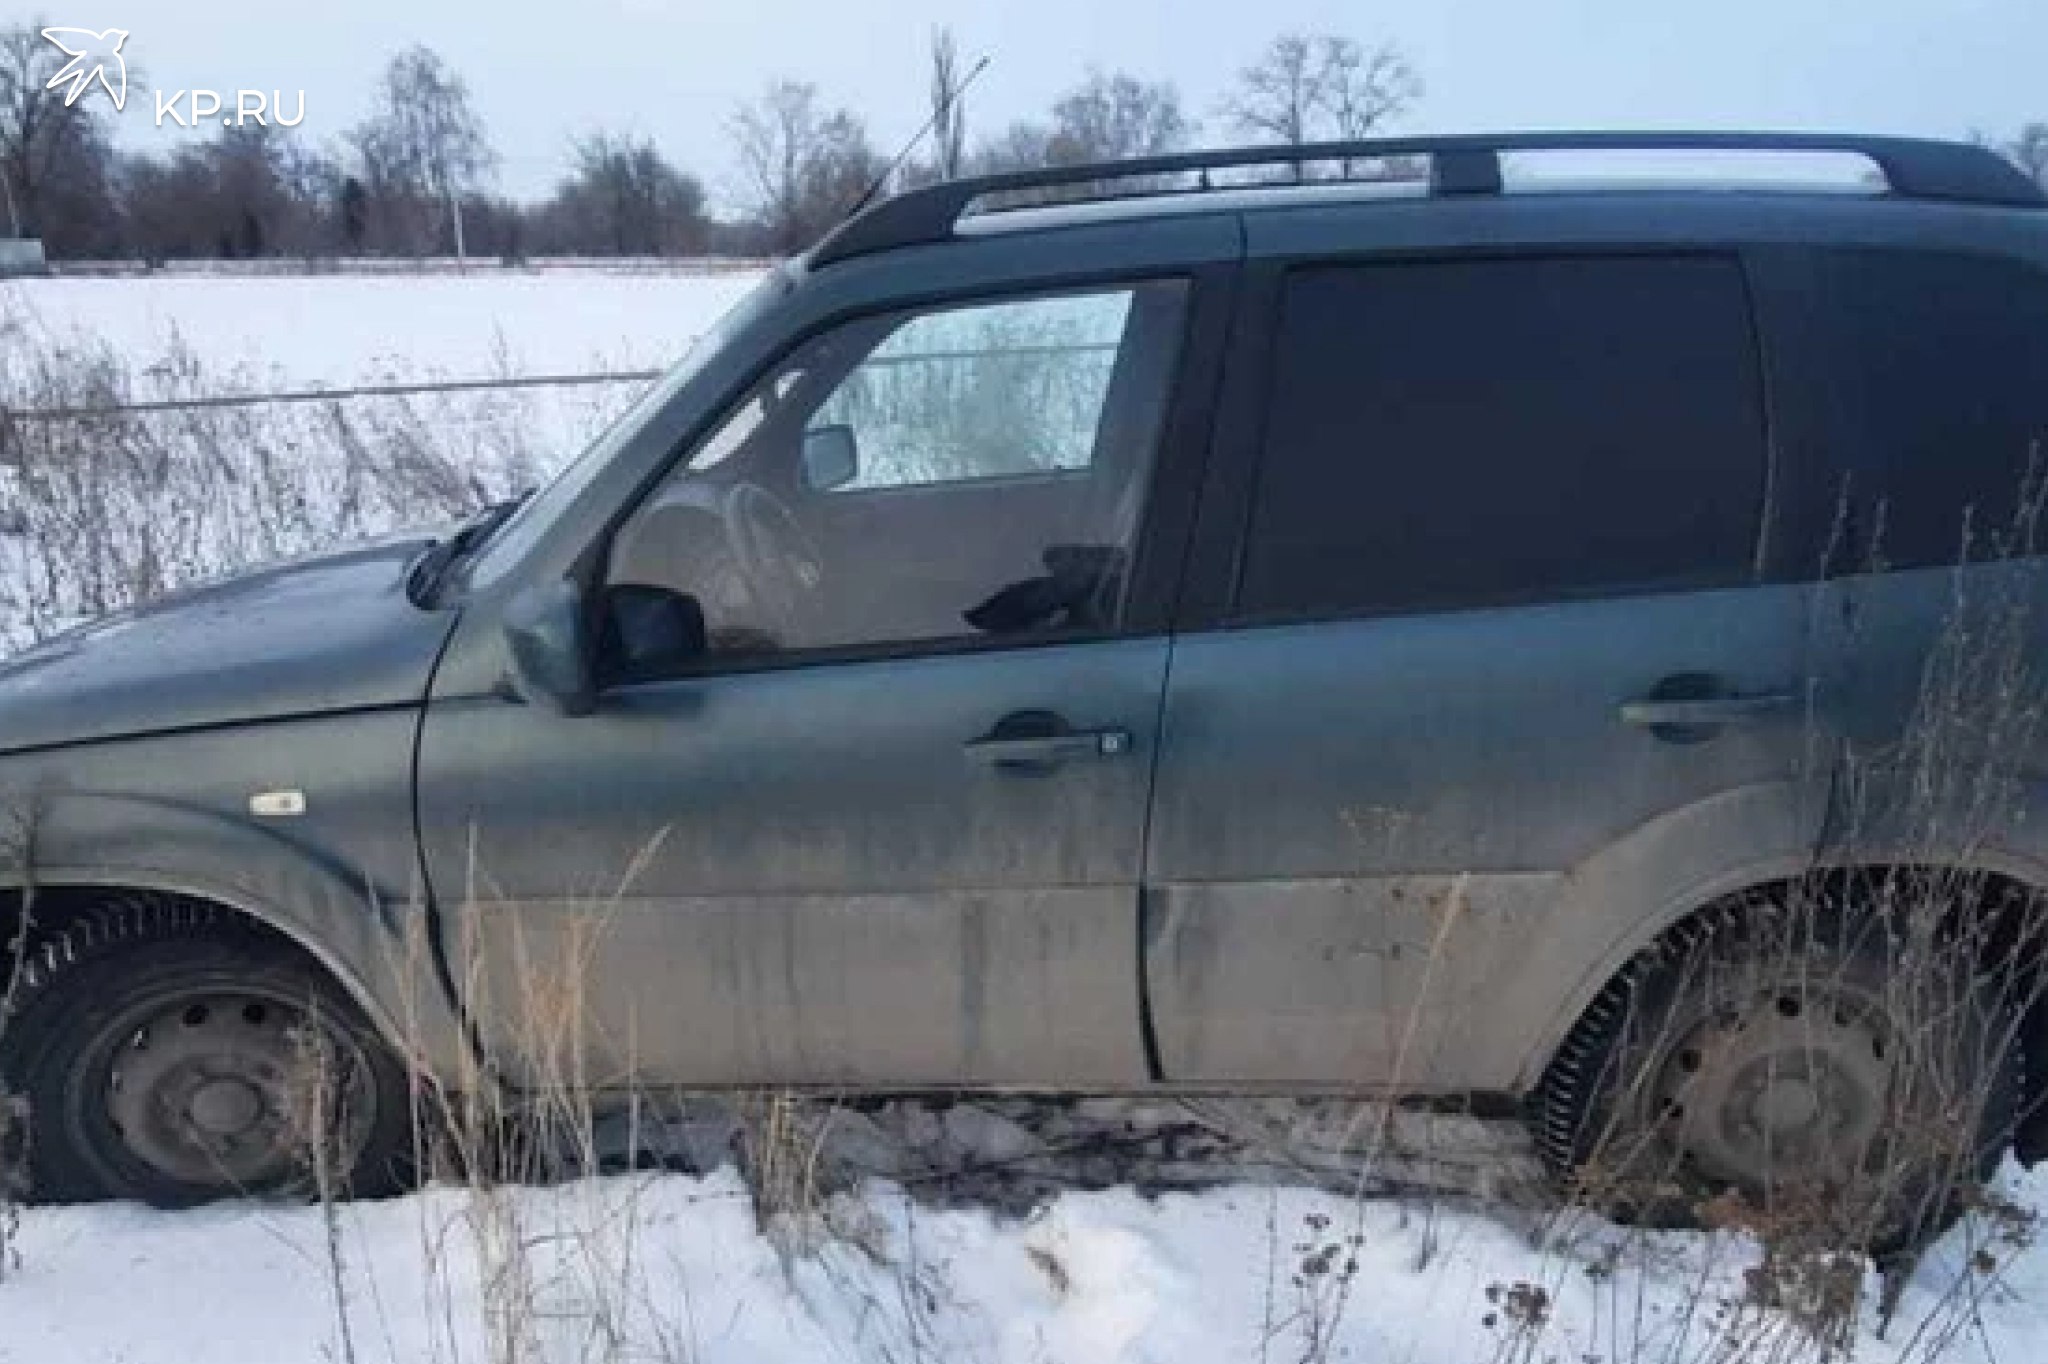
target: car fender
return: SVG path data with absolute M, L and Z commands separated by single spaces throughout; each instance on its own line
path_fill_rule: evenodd
M 1507 1017 L 1534 1023 L 1515 1073 L 1519 1092 L 1532 1090 L 1565 1037 L 1593 1000 L 1632 957 L 1690 916 L 1732 894 L 1831 866 L 1904 864 L 1963 868 L 1996 873 L 2048 891 L 2048 782 L 2028 781 L 2017 785 L 2002 817 L 1972 825 L 1916 817 L 1906 826 L 1864 828 L 1853 839 L 1823 833 L 1820 802 L 1796 783 L 1770 783 L 1738 788 L 1663 814 L 1602 849 L 1568 872 L 1558 884 L 1550 932 L 1532 934 L 1515 979 L 1501 982 Z M 1928 829 L 1957 829 L 1957 836 L 1930 838 Z
M 476 1073 L 465 1030 L 434 956 L 429 912 L 421 894 L 394 894 L 277 828 L 158 797 L 80 793 L 37 794 L 21 810 L 0 883 L 19 892 L 34 886 L 101 886 L 186 895 L 216 903 L 276 930 L 322 964 L 395 1048 L 445 1083 Z

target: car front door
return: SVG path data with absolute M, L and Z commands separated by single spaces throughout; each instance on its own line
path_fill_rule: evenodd
M 457 982 L 495 1051 L 530 1059 L 560 1050 L 571 1027 L 588 1084 L 1132 1083 L 1145 1079 L 1135 907 L 1167 650 L 1163 593 L 1148 585 L 1147 561 L 1176 564 L 1185 533 L 1156 492 L 1203 452 L 1195 416 L 1219 278 L 1158 279 L 856 317 L 800 342 L 743 396 L 713 433 L 684 450 L 610 541 L 595 711 L 573 718 L 487 696 L 436 697 L 425 726 L 418 773 L 421 834 Z
M 1820 830 L 1831 740 L 1819 718 L 1807 588 L 1785 578 L 1788 491 L 1775 506 L 1759 358 L 1741 262 L 1732 254 L 1679 252 L 1276 262 L 1247 277 L 1262 301 L 1248 350 L 1270 358 L 1263 402 L 1227 402 L 1265 415 L 1233 436 L 1205 505 L 1231 517 L 1229 534 L 1202 529 L 1196 542 L 1229 544 L 1190 585 L 1190 627 L 1176 643 L 1148 868 L 1149 996 L 1168 1080 L 1352 1085 L 1432 1092 L 1512 1090 L 1610 969 L 1691 896 L 1711 894 L 1730 871 L 1796 870 Z

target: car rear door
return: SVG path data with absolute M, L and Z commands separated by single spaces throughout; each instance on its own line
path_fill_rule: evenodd
M 1169 1081 L 1333 1084 L 1438 1092 L 1510 1089 L 1653 921 L 1739 864 L 1797 866 L 1821 822 L 1832 741 L 1820 716 L 1806 589 L 1779 562 L 1794 499 L 1770 505 L 1773 470 L 1755 330 L 1741 261 L 1732 252 L 1536 250 L 1381 259 L 1331 253 L 1341 234 L 1313 213 L 1253 219 L 1247 304 L 1168 692 L 1147 877 L 1148 992 L 1161 1067 Z

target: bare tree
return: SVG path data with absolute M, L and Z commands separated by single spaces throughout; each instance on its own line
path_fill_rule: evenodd
M 1091 72 L 1086 80 L 1055 103 L 1051 154 L 1054 161 L 1078 163 L 1155 155 L 1175 150 L 1187 142 L 1193 129 L 1183 112 L 1177 90 L 1168 82 L 1149 83 L 1125 73 Z
M 417 255 L 433 251 L 441 213 L 434 198 L 389 122 L 379 117 L 367 121 L 345 135 L 359 171 L 350 177 L 358 192 L 348 196 L 344 206 L 351 219 L 348 235 L 359 249 Z
M 932 32 L 930 60 L 930 90 L 933 157 L 932 169 L 937 179 L 954 179 L 962 174 L 965 161 L 966 138 L 965 75 L 951 28 L 939 27 Z
M 1312 128 L 1323 100 L 1315 42 L 1305 34 L 1286 34 L 1276 38 L 1257 62 L 1241 70 L 1237 90 L 1226 102 L 1226 111 L 1241 134 L 1294 146 L 1312 140 Z
M 124 246 L 150 260 L 202 256 L 245 257 L 282 254 L 312 254 L 338 245 L 323 201 L 338 191 L 339 173 L 332 163 L 304 148 L 288 130 L 264 125 L 225 127 L 213 141 L 182 149 L 170 158 L 131 157 L 124 162 L 122 190 Z
M 1421 84 L 1411 64 L 1395 47 L 1384 45 L 1367 50 L 1354 40 L 1337 35 L 1289 33 L 1275 39 L 1258 61 L 1242 70 L 1236 92 L 1226 101 L 1225 111 L 1238 131 L 1253 138 L 1295 146 L 1329 137 L 1351 139 L 1368 136 L 1409 108 L 1421 92 Z
M 1321 84 L 1324 110 L 1334 135 L 1343 140 L 1369 137 L 1408 109 L 1422 94 L 1421 80 L 1403 53 L 1386 44 L 1367 50 L 1352 38 L 1322 37 Z
M 1053 165 L 1076 165 L 1156 155 L 1185 147 L 1196 129 L 1183 110 L 1177 89 L 1169 82 L 1147 82 L 1126 73 L 1091 71 L 1086 79 L 1055 102 L 1050 125 L 1027 121 L 1016 123 L 983 144 L 977 155 L 978 168 L 990 172 Z
M 991 174 L 1032 169 L 1052 164 L 1052 144 L 1054 132 L 1048 124 L 1021 119 L 994 135 L 983 139 L 973 156 L 973 168 L 977 174 Z
M 395 57 L 384 72 L 377 111 L 349 136 L 364 166 L 364 181 L 369 194 L 391 200 L 433 201 L 445 206 L 456 255 L 464 255 L 463 200 L 482 185 L 497 162 L 480 120 L 470 105 L 466 83 L 425 46 L 417 46 Z
M 783 254 L 800 250 L 829 228 L 858 201 L 864 191 L 881 173 L 882 163 L 869 144 L 861 121 L 847 110 L 823 111 L 814 84 L 780 79 L 734 114 L 732 129 L 746 180 L 751 212 L 770 250 Z
M 61 89 L 49 89 L 49 79 L 68 58 L 41 36 L 39 21 L 0 30 L 0 188 L 11 236 L 41 236 L 53 254 L 94 253 L 107 249 L 117 228 L 108 182 L 113 159 L 98 100 L 85 100 L 66 106 Z
M 651 141 L 627 135 L 600 132 L 575 142 L 572 174 L 560 184 L 553 199 L 536 212 L 534 229 L 543 250 L 595 254 L 642 255 L 682 254 L 704 250 L 710 228 L 704 213 L 705 194 L 700 183 L 665 160 Z

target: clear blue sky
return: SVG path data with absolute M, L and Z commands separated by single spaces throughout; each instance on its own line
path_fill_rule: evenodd
M 969 102 L 971 134 L 1041 111 L 1092 64 L 1175 81 L 1211 141 L 1228 136 L 1215 105 L 1239 68 L 1282 29 L 1329 30 L 1405 48 L 1428 86 L 1404 131 L 1601 126 L 1785 127 L 1962 135 L 1976 129 L 2003 135 L 2027 120 L 2048 118 L 2048 0 L 1385 0 L 1372 4 L 1301 0 L 891 0 L 337 0 L 303 5 L 251 0 L 0 0 L 0 18 L 132 31 L 124 52 L 147 70 L 122 123 L 124 144 L 149 148 L 204 134 L 151 127 L 151 89 L 260 87 L 307 91 L 303 134 L 323 143 L 362 116 L 375 75 L 392 52 L 414 41 L 435 47 L 466 79 L 503 159 L 498 187 L 523 196 L 544 191 L 560 173 L 570 135 L 606 126 L 650 135 L 722 197 L 737 186 L 724 126 L 734 104 L 780 74 L 815 81 L 829 100 L 863 112 L 878 144 L 892 149 L 924 116 L 926 38 L 934 23 L 950 23 L 967 55 L 994 59 Z

